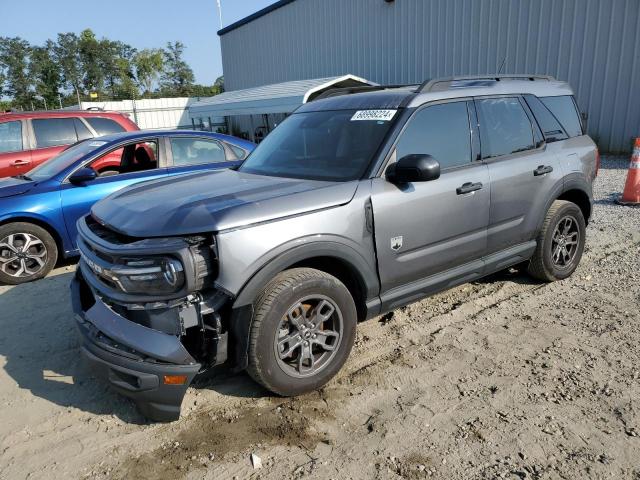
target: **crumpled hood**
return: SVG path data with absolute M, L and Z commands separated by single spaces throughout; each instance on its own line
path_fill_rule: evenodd
M 23 194 L 31 190 L 35 186 L 35 182 L 23 179 L 17 178 L 5 178 L 0 180 L 0 198 L 3 198 Z
M 92 214 L 98 221 L 123 234 L 135 237 L 154 237 L 183 235 L 219 231 L 345 204 L 352 199 L 357 187 L 357 181 L 340 183 L 334 182 L 303 180 L 256 175 L 229 170 L 169 177 L 131 186 L 117 192 L 95 204 L 92 209 Z

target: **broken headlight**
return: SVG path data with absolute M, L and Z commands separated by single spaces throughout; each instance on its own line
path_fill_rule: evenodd
M 112 281 L 118 285 L 123 292 L 135 294 L 146 294 L 155 295 L 175 293 L 182 289 L 185 283 L 184 269 L 182 263 L 176 259 L 169 257 L 151 257 L 138 259 L 124 259 L 124 266 L 113 268 L 109 273 Z

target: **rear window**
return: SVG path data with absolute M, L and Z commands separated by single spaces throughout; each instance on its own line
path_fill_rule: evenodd
M 85 119 L 97 133 L 99 136 L 111 134 L 116 133 L 124 132 L 125 130 L 122 126 L 112 119 L 100 117 L 85 117 Z
M 577 108 L 574 100 L 572 96 L 558 96 L 556 97 L 541 97 L 540 99 L 551 112 L 564 128 L 564 129 L 569 137 L 579 136 L 583 134 L 582 126 Z
M 22 125 L 21 121 L 12 121 L 10 122 L 0 123 L 0 153 L 4 153 L 21 151 L 23 150 L 22 131 Z
M 33 119 L 32 123 L 36 139 L 37 148 L 44 148 L 71 144 L 77 142 L 77 136 L 74 124 L 74 118 L 52 118 L 50 119 Z

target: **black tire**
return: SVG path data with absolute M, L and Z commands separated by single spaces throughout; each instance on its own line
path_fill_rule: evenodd
M 254 315 L 250 335 L 248 371 L 252 378 L 270 391 L 283 396 L 295 396 L 316 390 L 326 384 L 340 369 L 348 357 L 354 341 L 357 321 L 357 313 L 353 298 L 347 288 L 336 278 L 324 272 L 309 268 L 295 268 L 281 273 L 268 283 L 254 302 Z M 315 359 L 314 350 L 319 354 L 315 372 L 304 374 L 304 366 L 299 363 L 301 356 L 306 364 L 314 365 L 309 358 L 303 357 L 305 347 L 300 347 L 291 353 L 291 358 L 282 359 L 276 351 L 281 347 L 278 342 L 287 328 L 291 328 L 290 336 L 298 336 L 299 340 L 309 339 L 306 353 Z M 297 329 L 287 315 L 295 305 L 311 305 L 302 317 L 296 317 L 296 321 L 308 321 L 308 326 L 315 322 L 306 316 L 318 311 L 327 318 L 322 329 Z M 305 337 L 310 331 L 315 331 L 325 342 Z M 330 340 L 338 329 L 337 324 L 342 325 L 339 340 Z M 332 351 L 326 351 L 323 345 L 333 342 Z
M 58 256 L 57 244 L 51 235 L 44 229 L 34 224 L 23 222 L 16 222 L 0 225 L 0 283 L 16 285 L 36 280 L 44 277 L 52 270 L 56 263 Z M 25 252 L 21 250 L 29 239 L 33 245 Z M 8 261 L 12 256 L 17 258 L 13 262 Z
M 568 201 L 556 200 L 549 208 L 542 227 L 537 237 L 537 246 L 535 252 L 528 265 L 528 274 L 540 280 L 550 282 L 567 278 L 575 271 L 580 261 L 584 248 L 586 236 L 586 229 L 585 220 L 581 210 L 576 204 Z M 555 260 L 555 254 L 559 245 L 556 241 L 554 234 L 563 232 L 570 219 L 572 223 L 571 234 L 564 235 L 565 238 L 572 238 L 577 232 L 577 237 L 574 249 L 570 249 L 567 242 L 565 250 L 560 249 L 560 254 L 563 258 L 558 261 Z

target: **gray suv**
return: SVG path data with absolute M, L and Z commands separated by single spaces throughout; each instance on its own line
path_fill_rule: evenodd
M 98 203 L 78 224 L 81 259 L 71 291 L 83 352 L 96 372 L 122 394 L 133 398 L 145 416 L 159 421 L 178 419 L 183 395 L 195 376 L 218 366 L 236 371 L 246 369 L 255 380 L 274 393 L 285 396 L 298 395 L 322 387 L 339 371 L 351 351 L 357 323 L 416 301 L 434 293 L 521 263 L 539 281 L 566 279 L 577 268 L 585 243 L 585 227 L 592 210 L 592 184 L 598 169 L 597 145 L 585 134 L 570 86 L 548 76 L 500 76 L 485 78 L 457 78 L 436 80 L 413 86 L 338 90 L 302 106 L 267 137 L 239 168 L 147 182 L 126 188 Z

